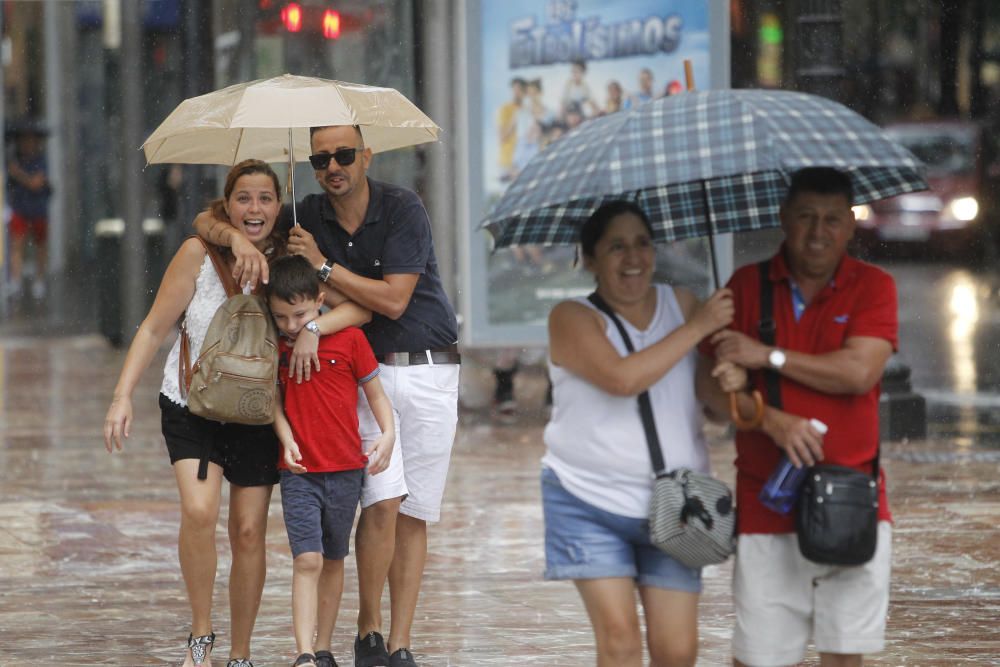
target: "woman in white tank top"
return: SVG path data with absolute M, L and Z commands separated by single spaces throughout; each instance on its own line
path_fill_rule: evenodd
M 718 290 L 703 306 L 686 290 L 652 284 L 655 256 L 650 222 L 642 210 L 629 202 L 612 202 L 595 211 L 581 231 L 581 249 L 585 268 L 595 275 L 597 291 L 622 320 L 637 352 L 629 355 L 612 321 L 584 299 L 562 302 L 553 309 L 549 321 L 550 374 L 553 386 L 553 413 L 545 431 L 542 483 L 546 530 L 546 579 L 573 579 L 581 593 L 595 632 L 599 665 L 640 666 L 642 658 L 642 641 L 634 594 L 638 587 L 647 623 L 649 655 L 653 664 L 694 664 L 697 651 L 697 602 L 700 589 L 700 571 L 684 567 L 651 545 L 646 524 L 652 481 L 652 465 L 637 406 L 637 394 L 649 390 L 667 468 L 683 466 L 708 471 L 708 459 L 702 432 L 702 401 L 723 415 L 727 405 L 721 387 L 738 388 L 745 382 L 745 373 L 731 366 L 719 366 L 720 383 L 711 380 L 706 369 L 699 368 L 696 345 L 705 337 L 730 323 L 734 312 L 730 291 Z

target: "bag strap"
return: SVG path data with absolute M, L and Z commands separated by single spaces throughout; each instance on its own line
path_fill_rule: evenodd
M 178 380 L 181 396 L 186 399 L 195 370 L 190 361 L 190 338 L 187 332 L 186 317 L 182 321 L 180 327 L 180 341 L 178 375 Z M 195 238 L 201 243 L 211 261 L 219 279 L 226 293 L 227 298 L 242 293 L 233 277 L 217 247 L 208 243 L 199 236 L 193 235 L 189 238 Z
M 776 325 L 773 315 L 773 286 L 769 277 L 770 259 L 758 263 L 760 283 L 760 300 L 761 318 L 758 324 L 758 334 L 762 343 L 769 346 L 774 346 L 776 338 Z M 780 376 L 774 369 L 763 369 L 769 404 L 779 409 L 781 408 Z M 879 440 L 873 462 L 872 475 L 877 484 L 879 479 L 880 451 L 881 444 Z
M 640 415 L 646 436 L 651 460 L 656 477 L 662 476 L 666 471 L 654 418 L 651 402 L 648 390 L 644 390 L 637 396 Z M 621 321 L 603 298 L 595 291 L 588 296 L 588 300 L 597 308 L 608 316 L 618 329 L 627 350 L 630 354 L 635 351 L 629 336 Z
M 760 319 L 758 323 L 758 335 L 761 342 L 768 346 L 774 346 L 776 339 L 776 325 L 773 315 L 773 286 L 769 277 L 770 260 L 766 260 L 758 264 L 760 287 Z M 780 376 L 774 369 L 766 368 L 762 370 L 769 404 L 779 410 L 782 406 L 780 388 Z
M 217 246 L 208 243 L 199 236 L 195 235 L 192 238 L 196 238 L 203 246 L 211 260 L 228 298 L 236 295 L 242 293 L 226 264 Z

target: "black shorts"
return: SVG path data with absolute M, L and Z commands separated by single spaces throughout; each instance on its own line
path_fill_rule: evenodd
M 161 427 L 172 464 L 181 459 L 197 459 L 201 461 L 198 478 L 205 479 L 208 461 L 222 467 L 225 479 L 238 486 L 251 486 L 274 485 L 279 479 L 277 468 L 280 446 L 272 425 L 247 425 L 217 422 L 193 415 L 186 408 L 175 403 L 160 393 Z

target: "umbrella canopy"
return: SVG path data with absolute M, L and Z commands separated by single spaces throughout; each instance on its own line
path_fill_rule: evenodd
M 310 153 L 309 128 L 314 126 L 359 125 L 366 147 L 379 152 L 435 141 L 441 128 L 396 89 L 284 74 L 278 77 L 239 84 L 183 101 L 146 140 L 142 147 L 149 163 L 223 164 L 232 165 L 249 158 L 272 162 L 287 162 L 291 153 L 297 161 L 305 161 Z
M 494 206 L 482 225 L 492 233 L 497 248 L 525 244 L 557 245 L 577 243 L 579 227 L 600 204 L 615 199 L 633 200 L 647 212 L 654 226 L 654 239 L 661 242 L 778 226 L 778 213 L 791 173 L 806 166 L 836 167 L 848 173 L 853 182 L 856 205 L 928 187 L 921 174 L 922 164 L 869 121 L 840 104 L 821 97 L 787 91 L 719 90 L 685 93 L 660 99 L 585 123 L 535 156 Z

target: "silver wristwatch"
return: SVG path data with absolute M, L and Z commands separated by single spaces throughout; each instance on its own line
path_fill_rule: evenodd
M 318 271 L 317 274 L 319 279 L 322 283 L 326 283 L 332 271 L 333 267 L 329 262 L 325 262 Z
M 322 336 L 319 326 L 315 320 L 305 323 L 304 328 L 314 334 L 318 337 Z
M 785 364 L 787 359 L 784 351 L 778 348 L 774 348 L 768 355 L 768 364 L 772 369 L 780 371 Z

